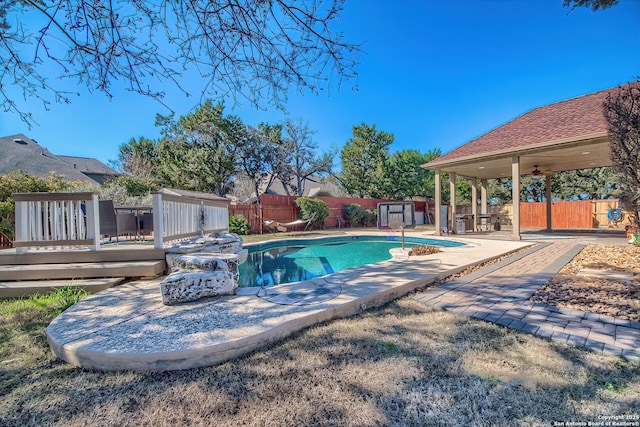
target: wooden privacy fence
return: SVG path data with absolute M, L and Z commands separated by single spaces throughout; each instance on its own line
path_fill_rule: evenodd
M 552 202 L 552 229 L 583 229 L 604 228 L 616 230 L 624 230 L 624 226 L 629 223 L 629 213 L 625 211 L 621 221 L 615 222 L 608 221 L 607 214 L 609 209 L 619 207 L 618 199 L 607 199 L 603 200 L 585 200 Z M 251 233 L 259 233 L 263 231 L 262 224 L 260 218 L 285 223 L 300 219 L 300 212 L 295 202 L 296 196 L 262 195 L 262 205 L 255 204 L 247 205 L 230 205 L 230 215 L 242 214 L 249 221 Z M 358 204 L 364 209 L 376 209 L 378 203 L 390 200 L 376 199 L 317 197 L 327 203 L 330 213 L 325 223 L 325 228 L 338 228 L 346 225 L 345 206 L 352 203 Z M 537 228 L 546 228 L 546 202 L 521 202 L 520 207 L 520 221 L 522 227 Z M 502 225 L 512 225 L 513 210 L 511 204 L 487 206 L 487 213 L 496 215 Z M 415 206 L 417 219 L 422 218 L 425 223 L 432 223 L 434 205 L 423 202 L 414 202 Z M 459 214 L 471 214 L 471 206 L 460 206 L 455 210 Z
M 300 210 L 295 203 L 297 196 L 289 196 L 264 194 L 261 198 L 261 204 L 239 205 L 230 205 L 229 215 L 234 215 L 241 214 L 249 221 L 251 233 L 256 234 L 264 231 L 262 224 L 261 219 L 275 221 L 282 223 L 286 223 L 294 221 L 301 218 Z M 379 202 L 389 202 L 392 200 L 381 199 L 345 198 L 331 197 L 315 197 L 325 202 L 329 209 L 329 215 L 326 219 L 325 224 L 325 228 L 338 228 L 346 226 L 345 207 L 350 204 L 358 204 L 364 209 L 372 209 L 376 210 Z M 426 202 L 415 202 L 416 212 L 425 213 Z
M 602 200 L 552 201 L 552 229 L 585 229 L 604 228 L 618 230 L 624 230 L 624 226 L 630 222 L 630 213 L 625 211 L 620 221 L 613 222 L 609 220 L 607 216 L 609 209 L 619 207 L 618 199 L 606 199 Z M 546 219 L 547 215 L 545 202 L 520 202 L 520 227 L 541 228 L 547 228 Z M 494 214 L 500 218 L 500 223 L 507 226 L 512 224 L 513 210 L 511 204 L 488 206 L 487 210 L 489 214 Z M 457 208 L 457 213 L 466 214 L 471 214 L 471 206 Z
M 556 229 L 561 228 L 569 229 L 573 228 L 580 229 L 587 229 L 594 228 L 593 213 L 593 204 L 591 200 L 585 201 L 574 201 L 552 202 L 551 207 L 551 220 L 552 228 Z M 546 202 L 534 202 L 530 203 L 520 203 L 520 219 L 522 227 L 530 227 L 545 228 L 547 224 Z

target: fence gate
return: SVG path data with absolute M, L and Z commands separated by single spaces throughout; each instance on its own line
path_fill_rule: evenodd
M 586 200 L 582 201 L 572 201 L 552 202 L 552 228 L 577 228 L 581 229 L 588 228 L 593 228 L 593 202 L 590 200 Z
M 552 229 L 589 229 L 594 227 L 593 200 L 584 200 L 582 201 L 566 201 L 552 202 Z M 545 202 L 522 202 L 520 205 L 520 222 L 522 227 L 527 227 L 544 228 L 547 226 L 546 219 L 547 215 Z

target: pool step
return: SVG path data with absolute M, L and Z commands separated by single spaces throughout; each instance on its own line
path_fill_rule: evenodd
M 319 259 L 321 263 L 322 264 L 326 274 L 332 274 L 335 272 L 332 267 L 327 258 L 325 257 L 319 257 Z

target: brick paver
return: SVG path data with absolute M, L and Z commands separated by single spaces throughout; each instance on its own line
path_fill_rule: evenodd
M 640 322 L 617 319 L 608 316 L 528 301 L 538 288 L 548 281 L 585 246 L 569 239 L 536 244 L 527 251 L 438 287 L 432 288 L 416 296 L 416 300 L 434 307 L 462 314 L 554 340 L 610 355 L 622 356 L 630 360 L 640 360 Z

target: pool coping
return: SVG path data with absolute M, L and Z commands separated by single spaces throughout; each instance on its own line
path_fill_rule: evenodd
M 162 304 L 159 289 L 160 279 L 139 281 L 106 290 L 80 301 L 57 317 L 47 328 L 47 338 L 54 354 L 73 365 L 100 370 L 164 371 L 215 365 L 243 355 L 280 340 L 298 331 L 332 319 L 351 316 L 371 307 L 379 306 L 447 276 L 460 272 L 472 265 L 479 264 L 532 244 L 533 242 L 457 238 L 469 246 L 443 248 L 443 252 L 404 260 L 394 260 L 345 270 L 313 280 L 341 281 L 344 285 L 340 294 L 333 299 L 310 305 L 278 305 L 265 300 L 252 293 L 206 299 L 178 306 L 166 306 Z
M 349 233 L 339 236 L 299 237 L 248 243 L 242 245 L 243 249 L 248 249 L 248 255 L 250 256 L 253 248 L 259 248 L 258 251 L 267 251 L 278 248 L 298 245 L 303 244 L 317 244 L 348 243 L 355 241 L 368 241 L 381 240 L 402 243 L 401 236 L 390 236 L 388 232 L 384 234 L 369 232 L 357 232 L 355 233 Z M 445 245 L 445 247 L 449 247 L 472 246 L 472 244 L 463 242 L 457 239 L 449 238 L 438 238 L 422 236 L 418 236 L 406 236 L 405 242 L 414 245 L 424 244 L 428 245 L 439 244 L 432 242 L 444 241 L 456 244 Z M 392 248 L 390 251 L 390 258 L 379 262 L 398 260 L 406 260 L 408 254 L 399 248 Z M 254 294 L 264 287 L 259 285 L 257 286 L 238 286 L 235 293 L 240 295 Z M 368 264 L 335 271 L 333 274 L 353 268 L 358 268 Z M 290 283 L 301 283 L 299 282 L 278 283 L 277 285 L 286 285 Z

